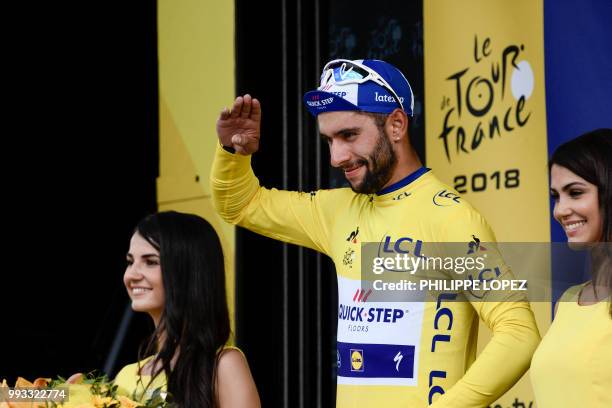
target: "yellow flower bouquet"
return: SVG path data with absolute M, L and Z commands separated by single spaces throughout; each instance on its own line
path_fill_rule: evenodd
M 5 379 L 0 384 L 0 408 L 172 408 L 172 404 L 166 392 L 159 388 L 154 390 L 148 400 L 143 403 L 132 400 L 126 396 L 117 394 L 117 386 L 104 375 L 97 375 L 93 372 L 82 376 L 77 383 L 68 383 L 62 376 L 54 380 L 47 378 L 39 378 L 32 382 L 20 377 L 17 380 L 14 387 L 9 387 Z

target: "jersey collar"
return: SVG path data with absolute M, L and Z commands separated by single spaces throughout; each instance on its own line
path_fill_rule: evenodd
M 408 185 L 416 180 L 424 174 L 431 170 L 423 166 L 418 169 L 412 173 L 400 180 L 388 186 L 376 193 L 377 196 L 381 196 L 398 190 Z

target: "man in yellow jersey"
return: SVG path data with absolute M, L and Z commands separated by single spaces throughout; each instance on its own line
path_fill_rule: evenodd
M 319 88 L 304 95 L 305 106 L 317 119 L 321 135 L 329 144 L 332 166 L 342 169 L 352 187 L 304 193 L 262 188 L 251 169 L 250 156 L 259 149 L 261 112 L 260 102 L 249 95 L 236 98 L 232 107 L 223 111 L 217 123 L 219 141 L 211 175 L 214 206 L 225 220 L 272 238 L 314 249 L 331 257 L 335 264 L 338 278 L 339 302 L 337 346 L 338 368 L 337 408 L 394 407 L 486 407 L 512 386 L 528 368 L 532 354 L 540 339 L 532 312 L 524 298 L 510 297 L 501 301 L 487 301 L 489 292 L 468 294 L 465 301 L 456 301 L 461 291 L 443 291 L 430 298 L 384 301 L 362 289 L 362 243 L 376 243 L 382 252 L 410 253 L 419 258 L 425 243 L 466 242 L 466 255 L 485 251 L 483 243 L 496 241 L 492 231 L 482 216 L 452 189 L 440 182 L 420 161 L 409 140 L 408 124 L 413 112 L 413 95 L 408 81 L 396 67 L 379 60 L 335 60 L 325 65 Z M 492 329 L 493 337 L 481 354 L 475 358 L 478 316 Z M 509 279 L 512 272 L 502 263 L 480 270 L 478 280 L 485 274 L 492 279 Z

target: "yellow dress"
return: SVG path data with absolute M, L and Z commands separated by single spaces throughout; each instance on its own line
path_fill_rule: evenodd
M 128 397 L 135 401 L 142 402 L 146 402 L 151 396 L 152 392 L 156 389 L 161 387 L 163 391 L 166 391 L 166 378 L 163 370 L 159 375 L 152 379 L 150 375 L 138 375 L 139 362 L 127 365 L 121 369 L 114 380 L 114 384 L 117 385 L 117 393 Z M 151 360 L 153 355 L 140 361 L 140 367 L 143 367 L 147 362 Z
M 160 388 L 165 392 L 167 391 L 166 377 L 163 371 L 152 380 L 151 375 L 138 375 L 138 363 L 139 362 L 127 365 L 121 369 L 115 378 L 114 383 L 117 387 L 117 393 L 130 398 L 135 401 L 145 403 L 150 397 L 155 389 Z M 140 361 L 140 367 L 142 367 L 154 356 L 150 356 Z M 232 346 L 226 346 L 221 350 L 233 349 L 238 351 L 245 356 L 239 348 Z
M 610 318 L 608 301 L 601 301 L 592 305 L 578 305 L 578 299 L 580 291 L 584 285 L 579 285 L 570 288 L 565 292 L 559 305 L 555 319 L 534 355 L 531 366 L 531 377 L 536 401 L 538 408 L 574 408 L 578 407 L 593 408 L 612 408 L 612 319 Z

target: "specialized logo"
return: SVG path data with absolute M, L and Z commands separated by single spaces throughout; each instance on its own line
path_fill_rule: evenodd
M 396 362 L 396 371 L 399 372 L 399 366 L 403 358 L 401 351 L 398 351 L 398 352 L 394 358 L 393 361 Z
M 357 237 L 359 233 L 359 227 L 357 227 L 356 230 L 352 231 L 346 239 L 346 240 L 355 244 L 357 243 Z
M 472 234 L 472 236 L 473 240 L 468 244 L 468 249 L 469 247 L 467 254 L 472 254 L 479 251 L 486 251 L 487 249 L 483 246 L 482 246 L 479 238 Z
M 440 206 L 449 206 L 460 203 L 460 196 L 452 192 L 445 190 L 441 190 L 433 196 L 432 200 L 435 205 Z
M 363 350 L 357 349 L 352 349 L 350 350 L 351 356 L 351 371 L 358 372 L 363 372 L 364 370 L 364 355 Z

